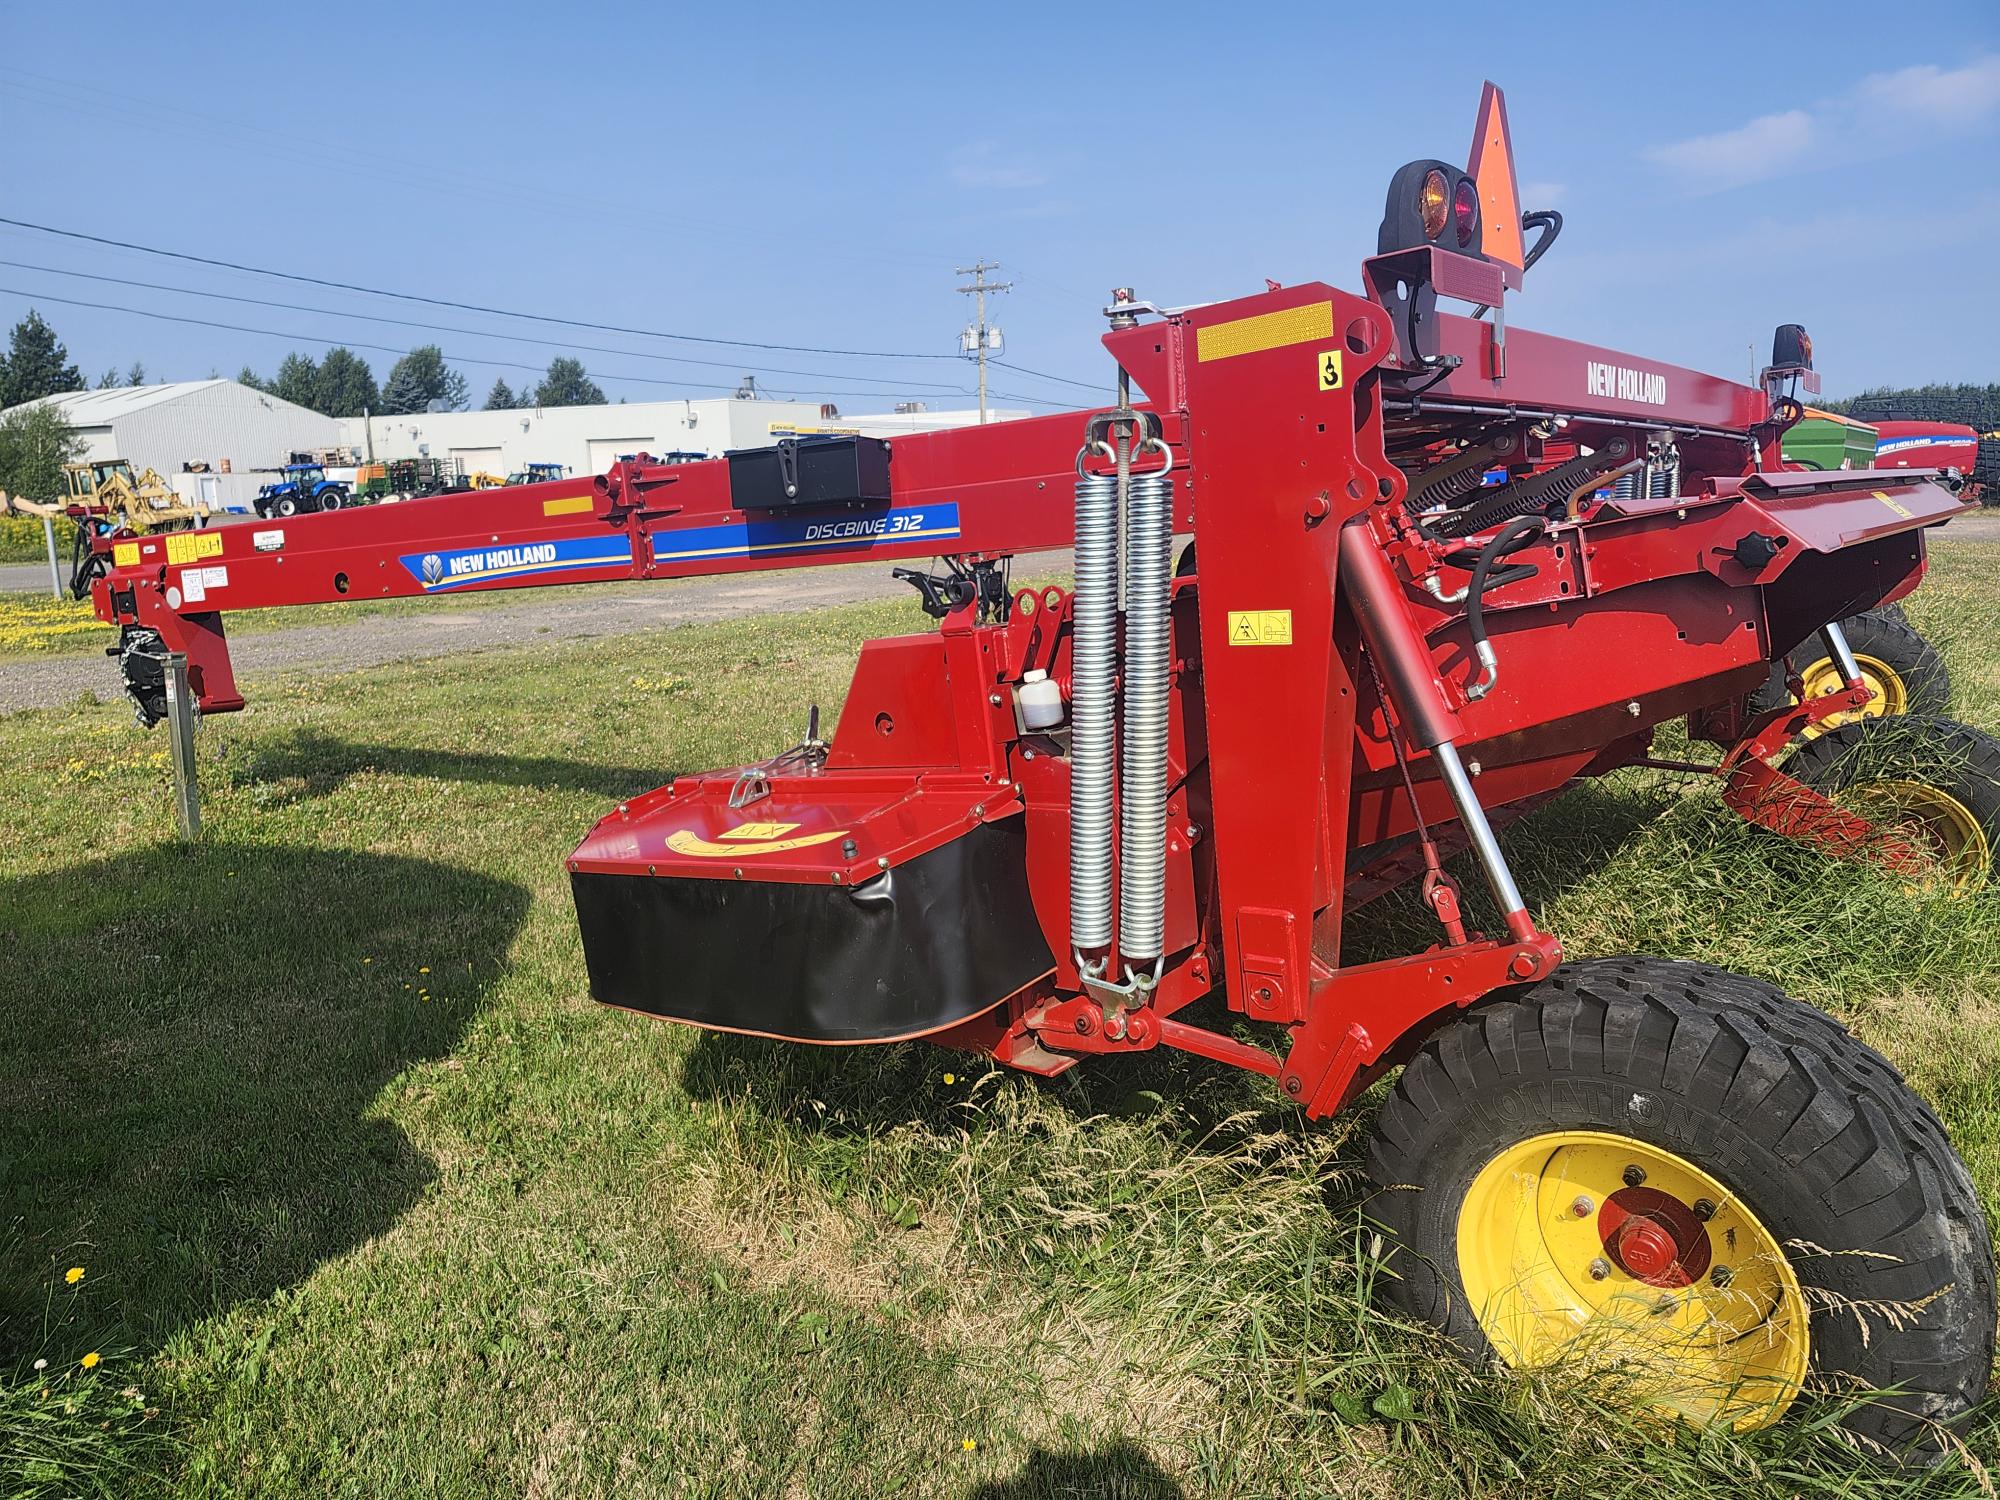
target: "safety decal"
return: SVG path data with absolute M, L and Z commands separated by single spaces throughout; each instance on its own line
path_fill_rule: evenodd
M 1338 348 L 1322 350 L 1318 356 L 1319 390 L 1330 391 L 1340 389 L 1343 384 L 1343 351 Z
M 1292 644 L 1292 614 L 1289 609 L 1229 611 L 1227 615 L 1228 638 L 1230 646 L 1287 646 Z
M 1301 343 L 1322 341 L 1333 337 L 1333 303 L 1326 301 L 1215 324 L 1197 329 L 1197 359 L 1202 363 Z
M 960 535 L 959 512 L 955 502 L 869 511 L 770 516 L 739 523 L 656 531 L 650 537 L 655 563 L 720 557 L 783 554 L 873 546 L 881 543 L 956 539 Z
M 586 494 L 547 500 L 542 503 L 542 511 L 545 517 L 590 513 L 594 504 L 592 496 Z
M 1915 513 L 1885 492 L 1881 491 L 1874 491 L 1872 496 L 1881 501 L 1894 513 L 1902 519 L 1913 519 Z
M 140 546 L 135 543 L 115 543 L 113 550 L 114 566 L 121 568 L 139 565 L 140 560 Z
M 846 829 L 788 837 L 799 825 L 795 823 L 745 823 L 722 833 L 717 841 L 707 840 L 688 830 L 677 830 L 666 839 L 667 848 L 673 852 L 694 857 L 717 858 L 778 853 L 821 845 L 846 836 Z
M 497 579 L 510 579 L 551 572 L 629 570 L 631 561 L 630 541 L 622 535 L 525 542 L 511 545 L 456 549 L 401 555 L 400 562 L 427 592 L 439 592 Z
M 170 533 L 166 538 L 168 564 L 184 564 L 197 561 L 203 558 L 222 555 L 223 549 L 223 538 L 218 532 L 204 531 Z

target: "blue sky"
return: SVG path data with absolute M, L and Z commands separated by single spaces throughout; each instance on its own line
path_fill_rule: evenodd
M 1506 88 L 1528 205 L 1562 209 L 1565 237 L 1509 306 L 1510 321 L 1741 378 L 1780 320 L 1809 325 L 1831 395 L 1882 383 L 2000 379 L 2000 301 L 1992 290 L 2000 207 L 2000 4 L 1430 5 L 1417 12 L 1331 5 L 1071 6 L 586 5 L 56 6 L 0 0 L 0 215 L 330 279 L 634 328 L 843 349 L 948 355 L 968 311 L 953 266 L 997 259 L 1016 290 L 996 302 L 1011 361 L 1049 375 L 1104 382 L 1098 307 L 1113 284 L 1163 303 L 1206 301 L 1309 278 L 1357 289 L 1393 168 L 1419 155 L 1463 160 L 1483 77 Z M 525 324 L 217 271 L 0 226 L 0 260 L 308 305 L 314 313 L 256 307 L 0 265 L 0 322 L 39 305 L 89 377 L 139 359 L 155 379 L 273 369 L 287 348 L 440 342 L 481 396 L 497 374 L 520 383 L 554 353 L 508 334 L 613 347 L 579 354 L 616 400 L 724 393 L 750 368 L 766 388 L 878 410 L 900 395 L 961 406 L 973 372 L 963 362 L 743 351 Z M 57 296 L 277 330 L 277 338 L 59 304 Z M 1004 369 L 994 388 L 1063 405 L 1091 393 Z M 476 331 L 437 332 L 363 320 L 363 313 Z M 382 375 L 394 354 L 363 349 Z

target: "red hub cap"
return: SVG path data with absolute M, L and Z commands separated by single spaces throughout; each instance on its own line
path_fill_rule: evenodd
M 1608 1258 L 1627 1274 L 1650 1285 L 1672 1289 L 1687 1286 L 1706 1272 L 1713 1254 L 1706 1229 L 1690 1207 L 1668 1193 L 1644 1186 L 1622 1188 L 1605 1200 L 1597 1223 Z

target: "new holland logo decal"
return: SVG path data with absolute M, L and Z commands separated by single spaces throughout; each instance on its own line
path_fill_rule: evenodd
M 721 833 L 717 841 L 711 841 L 685 829 L 675 831 L 666 840 L 666 847 L 674 853 L 701 858 L 717 858 L 779 853 L 821 845 L 843 837 L 849 830 L 843 829 L 793 836 L 797 823 L 747 822 Z
M 551 572 L 630 572 L 631 561 L 630 541 L 622 535 L 603 537 L 577 537 L 402 555 L 399 561 L 427 592 L 447 591 L 491 580 L 513 579 Z

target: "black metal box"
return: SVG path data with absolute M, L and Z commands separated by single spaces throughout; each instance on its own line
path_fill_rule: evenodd
M 855 436 L 782 438 L 773 447 L 728 451 L 732 503 L 740 510 L 776 510 L 804 507 L 881 504 L 890 500 L 890 445 L 887 440 Z

